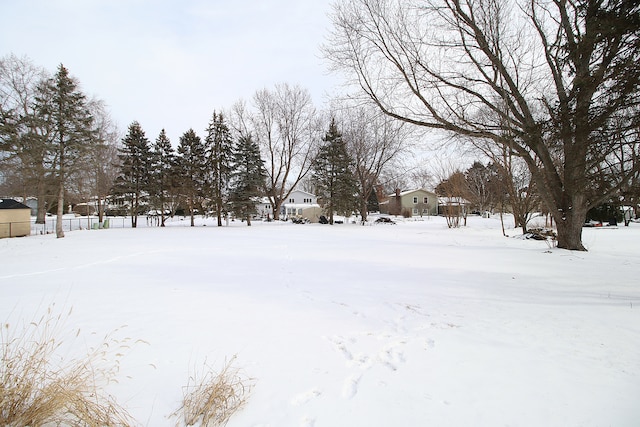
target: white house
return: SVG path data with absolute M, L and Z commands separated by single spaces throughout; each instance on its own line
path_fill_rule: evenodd
M 272 209 L 272 203 L 268 197 L 261 197 L 256 204 L 256 213 L 258 217 L 263 218 L 271 218 L 273 210 Z
M 291 205 L 297 204 L 310 205 L 317 204 L 317 196 L 311 193 L 305 191 L 299 190 L 293 190 L 289 196 L 285 204 L 293 204 Z
M 321 209 L 317 201 L 317 196 L 308 192 L 300 190 L 294 190 L 281 206 L 280 215 L 280 219 L 286 220 L 293 217 L 300 218 L 305 218 L 313 222 L 317 222 L 318 218 L 321 214 Z M 273 210 L 273 206 L 269 197 L 263 197 L 256 203 L 256 209 L 258 217 L 266 218 L 271 217 Z
M 286 220 L 293 217 L 301 218 L 305 218 L 313 222 L 317 222 L 319 217 L 321 214 L 321 209 L 317 202 L 317 196 L 308 192 L 300 190 L 293 190 L 281 208 L 281 217 Z

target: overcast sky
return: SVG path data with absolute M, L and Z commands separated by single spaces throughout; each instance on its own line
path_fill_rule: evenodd
M 0 57 L 12 53 L 30 58 L 32 62 L 54 73 L 61 62 L 79 80 L 84 93 L 104 100 L 122 133 L 134 119 L 140 122 L 151 142 L 164 127 L 175 146 L 182 133 L 192 127 L 202 137 L 213 111 L 228 108 L 240 98 L 249 100 L 255 91 L 282 82 L 301 85 L 310 91 L 317 107 L 322 107 L 327 95 L 336 89 L 337 77 L 328 74 L 326 62 L 322 60 L 319 48 L 330 29 L 330 0 L 0 0 Z

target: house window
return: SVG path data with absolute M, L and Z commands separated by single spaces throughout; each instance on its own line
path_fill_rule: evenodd
M 418 215 L 419 212 L 417 208 L 413 208 L 413 215 Z
M 289 203 L 295 203 L 295 202 L 294 198 L 290 198 L 289 201 Z
M 428 204 L 428 197 L 424 197 L 424 204 Z
M 418 203 L 418 197 L 413 197 L 413 203 L 416 204 Z

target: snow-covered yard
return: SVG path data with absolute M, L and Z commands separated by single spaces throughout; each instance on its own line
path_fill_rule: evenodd
M 218 367 L 231 358 L 256 382 L 246 407 L 229 421 L 228 427 L 481 426 L 640 426 L 640 224 L 616 228 L 584 229 L 585 254 L 549 248 L 546 242 L 502 237 L 498 219 L 471 218 L 467 228 L 448 230 L 442 217 L 377 226 L 259 223 L 249 228 L 238 222 L 223 228 L 210 226 L 69 231 L 63 240 L 50 235 L 0 240 L 0 321 L 14 325 L 29 324 L 55 303 L 55 312 L 73 310 L 65 324 L 69 331 L 81 330 L 79 337 L 71 340 L 81 353 L 113 330 L 117 337 L 139 341 L 122 357 L 118 381 L 108 389 L 142 426 L 173 426 L 177 420 L 167 418 L 179 405 L 190 373 L 206 366 Z

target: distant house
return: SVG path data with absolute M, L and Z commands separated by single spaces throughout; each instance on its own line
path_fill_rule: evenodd
M 296 218 L 303 218 L 308 220 L 311 222 L 318 222 L 319 218 L 322 214 L 322 209 L 318 203 L 317 195 L 301 190 L 293 190 L 285 202 L 282 206 L 281 215 L 283 219 Z
M 31 211 L 30 207 L 13 199 L 0 199 L 0 238 L 28 236 L 31 231 L 31 220 L 30 222 Z
M 280 207 L 280 219 L 287 220 L 291 218 L 305 218 L 312 222 L 318 222 L 319 215 L 322 215 L 322 208 L 319 206 L 316 195 L 300 190 L 294 190 Z M 262 218 L 268 218 L 272 215 L 273 207 L 271 200 L 267 197 L 262 197 L 256 204 L 257 215 Z
M 262 197 L 257 201 L 256 206 L 256 212 L 258 217 L 263 218 L 271 218 L 273 210 L 272 209 L 272 203 L 268 197 Z
M 435 193 L 424 189 L 415 189 L 404 191 L 396 190 L 396 194 L 388 195 L 386 200 L 379 202 L 380 212 L 384 214 L 395 215 L 402 215 L 407 217 L 411 217 L 437 215 L 438 209 L 438 198 Z

